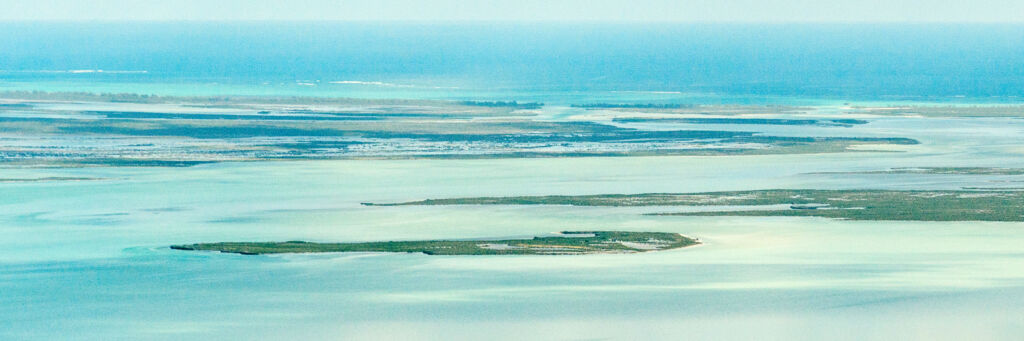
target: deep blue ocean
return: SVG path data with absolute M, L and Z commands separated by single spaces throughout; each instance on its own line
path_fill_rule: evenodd
M 469 23 L 283 23 L 279 22 L 199 23 L 0 23 L 0 90 L 26 90 L 119 92 L 125 91 L 160 94 L 293 94 L 360 97 L 477 98 L 566 101 L 611 99 L 653 101 L 772 102 L 772 98 L 807 98 L 874 101 L 937 101 L 1016 102 L 1024 100 L 1024 25 L 922 24 L 733 24 Z

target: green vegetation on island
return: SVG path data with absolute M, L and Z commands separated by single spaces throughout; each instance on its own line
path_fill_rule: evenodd
M 713 216 L 804 216 L 862 220 L 923 221 L 1000 221 L 1017 222 L 1024 221 L 1024 191 L 981 191 L 948 191 L 840 190 L 777 189 L 767 190 L 673 194 L 668 193 L 561 196 L 480 197 L 474 198 L 436 199 L 384 205 L 562 205 L 585 206 L 723 206 L 723 210 L 654 213 L 654 215 Z M 769 207 L 736 210 L 735 206 L 762 206 L 781 205 L 785 208 Z
M 203 251 L 216 251 L 249 255 L 291 253 L 360 252 L 380 252 L 423 253 L 429 255 L 577 255 L 603 253 L 634 253 L 675 249 L 699 244 L 699 240 L 674 233 L 652 232 L 596 231 L 585 231 L 581 232 L 565 232 L 551 236 L 540 236 L 529 239 L 399 241 L 348 243 L 315 243 L 299 241 L 277 242 L 206 243 L 170 246 L 176 250 Z

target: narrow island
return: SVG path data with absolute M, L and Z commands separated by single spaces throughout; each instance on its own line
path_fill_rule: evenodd
M 1024 221 L 1024 191 L 1014 190 L 826 190 L 801 189 L 772 189 L 764 190 L 721 192 L 687 193 L 606 194 L 602 195 L 486 197 L 441 199 L 431 199 L 400 203 L 363 203 L 367 206 L 441 205 L 559 205 L 582 206 L 680 206 L 721 207 L 721 209 L 703 209 L 699 211 L 652 213 L 647 215 L 672 216 L 799 216 L 859 220 L 902 221 L 990 221 L 1019 222 Z
M 401 241 L 345 243 L 318 243 L 299 241 L 277 242 L 243 242 L 205 243 L 171 246 L 170 249 L 192 251 L 214 251 L 247 255 L 294 253 L 363 252 L 423 253 L 429 255 L 577 255 L 611 253 L 636 253 L 676 249 L 700 244 L 699 240 L 676 233 L 651 232 L 595 231 L 565 232 L 549 236 L 538 236 L 530 239 L 474 240 L 447 240 Z

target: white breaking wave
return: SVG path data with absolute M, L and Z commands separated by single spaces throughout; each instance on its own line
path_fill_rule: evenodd
M 409 85 L 389 83 L 377 81 L 364 81 L 346 80 L 341 81 L 333 81 L 328 83 L 335 84 L 341 84 L 364 85 L 385 86 L 390 87 L 414 87 L 413 85 Z
M 637 93 L 656 94 L 683 94 L 683 92 L 679 91 L 610 91 L 613 93 Z
M 365 85 L 387 87 L 410 88 L 420 88 L 443 89 L 458 89 L 458 87 L 429 86 L 420 86 L 409 84 L 402 84 L 390 83 L 378 81 L 369 81 L 347 80 L 340 81 L 332 81 L 328 83 L 334 84 L 355 85 Z
M 145 74 L 149 72 L 146 70 L 114 70 L 92 69 L 78 69 L 74 70 L 0 70 L 0 72 L 17 73 L 40 73 L 63 74 L 89 74 L 93 73 L 116 74 Z
M 78 74 L 94 73 L 117 74 L 145 74 L 149 72 L 145 70 L 114 70 L 92 69 L 83 69 L 81 70 L 69 70 L 65 73 Z

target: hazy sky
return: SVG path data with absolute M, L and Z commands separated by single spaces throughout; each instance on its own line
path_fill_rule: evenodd
M 865 21 L 1024 22 L 1024 0 L 713 0 L 292 0 L 288 1 L 276 0 L 0 0 L 0 20 L 315 20 L 540 20 L 549 21 L 582 20 L 673 21 Z

